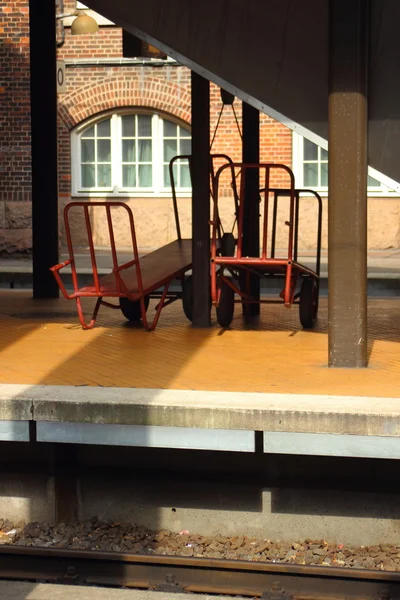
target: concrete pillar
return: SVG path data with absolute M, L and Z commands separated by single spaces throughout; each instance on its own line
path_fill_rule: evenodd
M 329 228 L 328 273 L 329 285 L 329 367 L 367 367 L 367 157 L 368 93 L 367 89 L 368 49 L 368 0 L 330 0 L 330 57 L 329 80 L 329 200 L 328 204 Z
M 193 271 L 193 325 L 199 327 L 210 327 L 210 207 L 209 166 L 209 148 L 210 114 L 209 81 L 192 72 L 191 84 L 192 100 L 192 166 L 191 170 L 192 182 L 192 249 Z
M 259 173 L 258 169 L 250 169 L 246 171 L 245 188 L 244 216 L 243 231 L 243 254 L 249 256 L 259 256 L 260 248 L 260 235 L 259 214 L 260 210 L 259 199 Z M 242 151 L 242 161 L 245 163 L 258 163 L 260 159 L 259 145 L 260 135 L 259 111 L 246 103 L 242 103 L 243 146 Z M 241 289 L 244 289 L 255 300 L 259 300 L 260 296 L 260 278 L 256 275 L 249 275 L 244 272 L 241 276 Z M 260 304 L 243 304 L 243 314 L 247 316 L 252 316 L 259 315 L 260 311 Z
M 32 193 L 33 278 L 33 294 L 35 298 L 54 298 L 59 296 L 59 288 L 49 268 L 58 262 L 58 172 L 57 149 L 57 97 L 56 74 L 56 33 L 55 2 L 41 2 L 29 0 L 30 37 L 31 116 Z

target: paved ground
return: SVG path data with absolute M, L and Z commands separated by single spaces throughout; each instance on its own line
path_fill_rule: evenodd
M 227 597 L 213 596 L 178 594 L 132 590 L 119 590 L 107 588 L 56 585 L 6 581 L 0 581 L 0 598 L 6 600 L 119 600 L 172 600 L 212 600 L 228 600 Z
M 68 386 L 92 386 L 98 388 L 134 388 L 158 390 L 183 390 L 215 392 L 324 395 L 398 398 L 398 366 L 400 362 L 400 300 L 371 300 L 369 307 L 370 364 L 367 370 L 327 369 L 328 352 L 327 331 L 327 301 L 321 300 L 318 324 L 313 331 L 303 331 L 300 324 L 297 305 L 288 310 L 281 304 L 263 304 L 260 319 L 244 321 L 238 304 L 230 330 L 223 330 L 214 322 L 209 329 L 194 329 L 184 315 L 181 304 L 177 302 L 163 310 L 157 329 L 149 334 L 141 325 L 131 326 L 119 311 L 101 307 L 96 328 L 85 332 L 80 327 L 74 302 L 61 299 L 39 301 L 31 298 L 30 292 L 9 291 L 0 293 L 0 360 L 1 366 L 0 383 L 9 384 Z M 88 299 L 87 312 L 93 307 L 93 301 Z M 151 303 L 149 313 L 155 309 Z

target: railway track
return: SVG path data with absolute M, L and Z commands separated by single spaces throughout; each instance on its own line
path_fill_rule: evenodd
M 120 554 L 114 553 L 2 546 L 0 550 L 0 579 L 6 579 L 54 582 L 66 584 L 116 586 L 149 589 L 167 592 L 200 592 L 244 596 L 266 600 L 313 599 L 357 599 L 392 600 L 400 597 L 400 573 L 392 572 L 334 568 L 214 559 Z

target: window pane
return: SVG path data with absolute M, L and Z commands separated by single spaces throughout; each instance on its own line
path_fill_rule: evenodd
M 139 187 L 152 187 L 152 166 L 150 165 L 140 165 L 139 168 Z
M 95 142 L 94 139 L 82 139 L 81 142 L 81 162 L 94 162 L 95 160 L 95 145 L 94 147 Z
M 111 140 L 107 139 L 101 139 L 97 141 L 97 161 L 100 162 L 110 162 L 111 160 Z
M 180 186 L 183 188 L 190 188 L 191 186 L 191 180 L 189 167 L 186 163 L 181 166 L 181 179 Z
M 100 137 L 110 137 L 110 119 L 107 119 L 97 124 L 97 136 Z
M 81 167 L 81 171 L 82 187 L 87 188 L 95 187 L 95 166 L 93 165 L 82 165 Z
M 145 115 L 139 115 L 138 118 L 138 137 L 151 137 L 151 121 L 152 117 Z
M 307 187 L 318 187 L 318 163 L 304 163 L 304 185 Z
M 180 154 L 186 155 L 190 155 L 191 153 L 191 141 L 190 139 L 186 139 L 184 140 L 180 140 Z
M 191 137 L 191 133 L 187 130 L 181 127 L 179 129 L 180 137 L 190 138 Z
M 151 162 L 152 158 L 152 141 L 150 140 L 138 140 L 138 155 L 139 153 L 138 160 L 140 162 Z
M 135 115 L 126 115 L 121 117 L 122 123 L 122 136 L 125 137 L 135 137 L 136 132 L 135 121 Z
M 304 138 L 304 147 L 303 154 L 304 160 L 318 160 L 318 146 L 312 142 Z
M 381 187 L 381 183 L 377 180 L 374 178 L 370 176 L 368 176 L 368 187 L 376 187 L 380 188 Z
M 171 122 L 171 121 L 164 120 L 164 137 L 177 137 L 177 128 L 178 128 L 176 124 Z
M 111 187 L 111 165 L 98 165 L 97 168 L 97 186 L 100 187 Z
M 169 162 L 173 157 L 177 155 L 177 140 L 173 140 L 165 139 L 164 142 L 164 162 Z
M 164 165 L 164 187 L 171 187 L 170 177 L 169 172 L 169 165 Z M 173 170 L 174 182 L 176 187 L 178 186 L 177 171 L 178 167 L 176 163 L 173 166 Z
M 321 160 L 326 161 L 328 161 L 328 151 L 324 150 L 326 149 L 321 148 Z
M 136 158 L 135 145 L 135 140 L 122 140 L 122 161 L 125 162 L 135 162 Z
M 89 128 L 82 133 L 81 137 L 86 138 L 90 137 L 94 137 L 94 126 L 93 126 Z
M 122 170 L 123 168 L 123 187 L 136 187 L 136 167 L 133 165 L 123 165 Z
M 328 187 L 328 163 L 321 163 L 321 184 L 320 182 L 321 187 Z

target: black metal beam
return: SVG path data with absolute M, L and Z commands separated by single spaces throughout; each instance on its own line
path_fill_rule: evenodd
M 58 297 L 59 291 L 57 284 L 49 268 L 58 262 L 58 172 L 57 149 L 57 97 L 56 74 L 56 31 L 55 2 L 41 2 L 29 0 L 30 41 L 31 121 L 32 191 L 32 235 L 33 257 L 33 294 L 35 298 L 51 298 Z
M 329 130 L 329 200 L 328 205 L 329 227 L 328 273 L 329 299 L 329 365 L 333 367 L 367 367 L 367 208 L 368 78 L 368 36 L 369 0 L 330 0 Z
M 259 173 L 258 169 L 248 169 L 245 175 L 245 192 L 244 211 L 243 234 L 243 252 L 244 256 L 250 256 L 254 257 L 259 256 L 260 249 L 259 200 Z M 243 102 L 242 107 L 242 132 L 243 136 L 242 155 L 242 161 L 245 163 L 259 163 L 260 159 L 259 144 L 260 136 L 259 115 L 259 111 L 248 104 Z M 256 301 L 260 299 L 260 278 L 252 274 L 249 276 L 244 273 L 241 277 L 240 281 L 241 289 L 246 291 L 252 299 Z M 259 315 L 260 311 L 260 306 L 257 302 L 256 304 L 242 304 L 244 315 L 249 316 Z
M 199 327 L 208 327 L 210 323 L 210 228 L 209 224 L 210 214 L 209 167 L 210 108 L 209 81 L 192 72 L 191 81 L 192 107 L 192 167 L 191 171 L 192 179 L 192 250 L 193 272 L 193 325 Z

